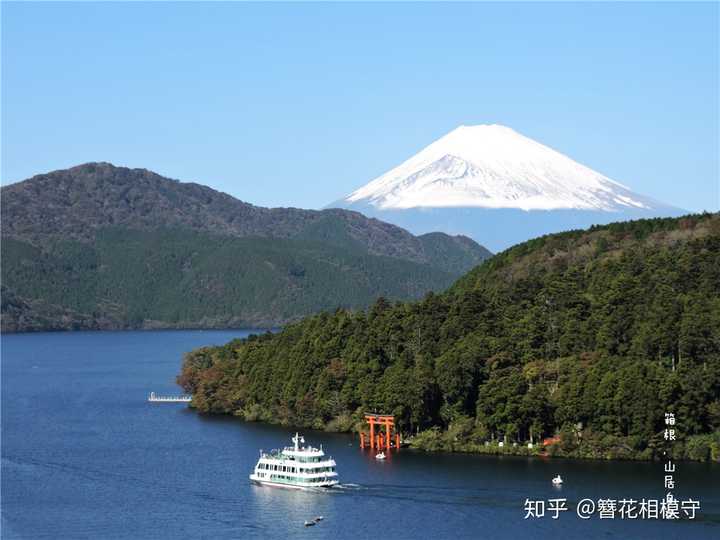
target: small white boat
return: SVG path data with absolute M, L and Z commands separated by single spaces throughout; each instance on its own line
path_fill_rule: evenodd
M 307 521 L 307 519 L 304 523 L 304 526 L 307 527 L 311 526 L 315 526 L 317 522 L 313 520 L 314 521 Z
M 558 475 L 552 479 L 552 484 L 558 486 L 562 484 L 563 482 L 563 481 L 560 475 Z
M 322 516 L 316 516 L 314 519 L 314 520 L 316 523 L 323 520 L 325 518 Z
M 379 452 L 375 457 L 376 460 L 385 460 L 386 458 L 386 456 L 384 452 Z

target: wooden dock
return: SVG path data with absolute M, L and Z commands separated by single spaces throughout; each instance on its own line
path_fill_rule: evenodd
M 188 395 L 170 396 L 164 396 L 156 395 L 155 392 L 151 392 L 148 398 L 148 402 L 155 402 L 178 403 L 186 403 L 191 402 L 192 396 Z

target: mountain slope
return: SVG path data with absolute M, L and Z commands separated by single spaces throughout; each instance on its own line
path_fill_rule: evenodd
M 275 334 L 233 341 L 224 346 L 199 349 L 186 357 L 178 382 L 193 394 L 193 405 L 202 412 L 232 414 L 251 419 L 340 430 L 353 430 L 368 409 L 393 415 L 404 434 L 420 433 L 412 443 L 419 448 L 469 451 L 535 453 L 525 443 L 560 434 L 560 443 L 550 448 L 551 453 L 569 456 L 603 458 L 651 458 L 663 455 L 663 413 L 675 412 L 684 427 L 673 452 L 675 458 L 720 459 L 720 214 L 658 219 L 613 224 L 534 239 L 495 256 L 464 276 L 447 293 L 428 295 L 422 302 L 391 305 L 381 299 L 364 313 L 339 312 L 312 316 Z M 505 440 L 505 450 L 496 443 Z
M 317 211 L 292 208 L 266 208 L 254 206 L 202 185 L 171 180 L 147 170 L 116 167 L 107 163 L 89 163 L 69 169 L 51 172 L 2 188 L 3 236 L 42 241 L 43 237 L 56 235 L 79 240 L 92 239 L 95 231 L 108 226 L 124 226 L 136 229 L 149 230 L 160 227 L 179 227 L 237 237 L 257 236 L 279 238 L 298 237 L 343 245 L 349 241 L 375 255 L 393 256 L 423 263 L 439 259 L 421 240 L 401 228 L 353 212 L 333 210 Z M 488 254 L 482 247 L 477 247 L 464 264 L 472 266 Z M 459 240 L 445 237 L 453 244 Z
M 289 208 L 271 209 L 257 207 L 197 184 L 179 183 L 142 169 L 130 169 L 95 163 L 42 175 L 2 188 L 3 330 L 80 328 L 274 326 L 321 309 L 365 306 L 381 293 L 394 298 L 410 298 L 447 287 L 458 275 L 485 259 L 488 251 L 467 238 L 438 234 L 416 237 L 398 227 L 345 210 L 313 211 Z
M 434 229 L 452 233 L 461 232 L 496 248 L 502 248 L 537 235 L 575 227 L 636 217 L 649 217 L 657 215 L 675 215 L 683 212 L 633 192 L 628 188 L 507 127 L 495 125 L 459 126 L 400 165 L 355 191 L 329 207 L 351 208 L 396 223 L 416 233 Z M 501 228 L 493 226 L 493 222 L 502 224 Z

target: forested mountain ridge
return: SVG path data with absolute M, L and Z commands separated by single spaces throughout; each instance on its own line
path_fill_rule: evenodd
M 98 328 L 114 328 L 276 326 L 322 309 L 366 307 L 378 294 L 407 299 L 420 297 L 429 290 L 444 290 L 462 273 L 482 261 L 490 253 L 468 238 L 435 233 L 416 237 L 401 228 L 345 210 L 314 211 L 291 208 L 270 209 L 254 206 L 202 185 L 171 180 L 144 169 L 130 169 L 105 163 L 91 163 L 65 170 L 51 172 L 2 188 L 2 331 Z
M 415 237 L 402 228 L 374 219 L 370 219 L 357 212 L 337 209 L 317 211 L 294 208 L 267 208 L 255 206 L 203 185 L 167 179 L 149 170 L 118 167 L 108 163 L 89 163 L 44 174 L 2 188 L 2 231 L 4 236 L 39 242 L 46 238 L 61 236 L 65 239 L 92 240 L 96 231 L 108 227 L 126 227 L 142 230 L 177 227 L 235 237 L 301 238 L 345 245 L 349 241 L 373 255 L 390 256 L 438 266 L 445 263 L 443 248 L 456 250 L 464 255 L 460 268 L 443 268 L 448 271 L 461 272 L 474 266 L 488 256 L 489 252 L 467 237 L 435 233 Z
M 405 434 L 416 434 L 413 444 L 421 448 L 470 451 L 499 451 L 497 441 L 507 442 L 503 451 L 536 452 L 539 439 L 559 434 L 560 442 L 549 447 L 552 453 L 568 456 L 646 458 L 661 455 L 664 412 L 676 413 L 681 438 L 672 450 L 678 458 L 720 459 L 720 214 L 705 214 L 680 218 L 641 220 L 552 235 L 525 242 L 495 256 L 464 276 L 444 294 L 430 294 L 417 303 L 392 303 L 380 298 L 367 312 L 339 311 L 312 316 L 275 334 L 234 341 L 222 347 L 200 349 L 187 355 L 178 382 L 193 395 L 193 405 L 201 412 L 234 414 L 245 418 L 330 429 L 352 429 L 366 410 L 394 414 Z M 525 442 L 536 443 L 529 451 Z

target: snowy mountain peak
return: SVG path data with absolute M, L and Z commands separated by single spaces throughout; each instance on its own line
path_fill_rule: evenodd
M 566 156 L 518 133 L 509 127 L 494 124 L 470 126 L 461 125 L 398 166 L 355 191 L 342 201 L 347 205 L 366 204 L 380 210 L 419 208 L 474 207 L 493 208 L 512 208 L 526 210 L 574 209 L 608 211 L 639 210 L 652 208 L 656 203 L 650 199 L 634 193 L 624 186 L 578 163 Z

